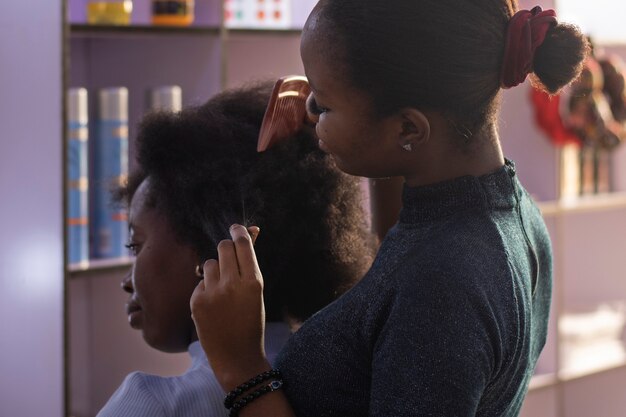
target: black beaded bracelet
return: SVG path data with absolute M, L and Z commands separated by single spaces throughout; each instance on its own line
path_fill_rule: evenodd
M 271 382 L 265 386 L 238 400 L 233 404 L 230 410 L 229 417 L 237 417 L 241 409 L 253 401 L 261 396 L 280 389 L 283 385 L 283 381 L 279 379 Z
M 262 373 L 252 378 L 246 382 L 238 386 L 227 395 L 224 400 L 224 404 L 227 409 L 231 409 L 233 406 L 237 397 L 241 395 L 245 392 L 265 381 L 272 379 L 281 379 L 281 374 L 279 370 L 273 369 Z

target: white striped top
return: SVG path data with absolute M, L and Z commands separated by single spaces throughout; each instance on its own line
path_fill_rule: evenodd
M 228 412 L 223 404 L 225 393 L 217 381 L 199 342 L 194 342 L 189 347 L 189 353 L 191 357 L 191 366 L 183 375 L 171 377 L 164 377 L 138 372 L 130 373 L 121 385 L 98 414 L 97 417 L 212 417 L 228 416 Z M 282 323 L 267 323 L 266 328 L 266 351 L 271 363 L 290 334 L 288 327 Z

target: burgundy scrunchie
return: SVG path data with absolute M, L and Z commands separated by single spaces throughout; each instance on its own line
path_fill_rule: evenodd
M 508 25 L 505 46 L 504 58 L 501 73 L 501 88 L 510 88 L 518 85 L 525 81 L 526 77 L 532 70 L 533 62 L 536 49 L 543 43 L 550 28 L 558 24 L 554 10 L 547 10 L 543 11 L 539 5 L 530 10 L 520 10 L 512 17 Z

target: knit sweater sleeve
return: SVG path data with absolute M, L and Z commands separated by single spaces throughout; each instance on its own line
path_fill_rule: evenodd
M 397 273 L 402 276 L 402 282 L 397 290 L 388 299 L 385 313 L 379 320 L 379 332 L 372 354 L 372 378 L 369 415 L 373 417 L 404 416 L 453 416 L 458 417 L 475 416 L 482 396 L 494 371 L 494 358 L 498 357 L 499 335 L 493 313 L 481 290 L 473 285 L 474 279 L 447 271 L 440 271 L 423 274 L 405 270 Z

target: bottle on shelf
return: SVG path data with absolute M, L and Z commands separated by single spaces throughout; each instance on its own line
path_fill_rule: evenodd
M 68 141 L 66 149 L 67 155 L 67 171 L 66 175 L 67 187 L 67 225 L 68 247 L 68 263 L 73 264 L 82 264 L 88 262 L 89 256 L 88 203 L 88 96 L 86 88 L 70 88 L 67 94 L 67 100 L 68 118 L 67 123 Z
M 117 258 L 127 256 L 125 245 L 128 239 L 127 214 L 124 208 L 113 203 L 111 196 L 111 191 L 113 187 L 126 184 L 128 172 L 128 89 L 124 87 L 103 88 L 99 92 L 99 116 L 94 159 L 94 199 L 92 256 L 97 259 L 108 258 Z
M 194 11 L 195 5 L 194 0 L 152 0 L 152 23 L 155 25 L 180 26 L 188 26 L 193 23 L 195 15 Z
M 130 25 L 133 4 L 132 0 L 106 0 L 102 1 L 87 1 L 87 20 L 88 24 L 99 25 Z
M 291 1 L 287 0 L 274 0 L 270 1 L 256 0 L 224 0 L 224 19 L 226 27 L 230 28 L 253 29 L 287 29 L 292 26 L 292 20 Z
M 155 110 L 177 112 L 182 111 L 182 88 L 176 85 L 170 86 L 162 86 L 154 88 L 150 91 L 150 109 Z

